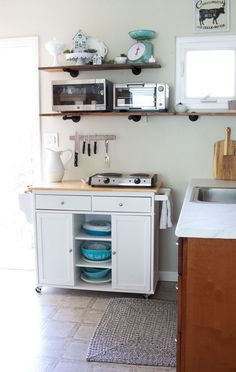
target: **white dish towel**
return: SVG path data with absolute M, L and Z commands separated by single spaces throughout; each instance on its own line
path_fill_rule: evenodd
M 166 196 L 166 198 L 163 198 L 162 202 L 160 218 L 160 229 L 166 229 L 172 227 L 173 224 L 172 221 L 173 206 L 171 189 L 160 189 L 160 192 L 164 191 L 163 192 L 163 197 Z

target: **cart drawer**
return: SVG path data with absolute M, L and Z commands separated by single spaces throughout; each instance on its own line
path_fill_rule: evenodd
M 93 211 L 97 211 L 126 212 L 134 212 L 147 213 L 151 212 L 151 198 L 147 198 L 143 197 L 142 198 L 132 197 L 101 197 L 97 196 L 99 197 L 93 197 L 92 206 Z
M 65 195 L 36 195 L 36 209 L 59 210 L 73 210 L 90 211 L 91 209 L 91 197 L 89 196 L 77 196 L 73 195 L 69 196 Z

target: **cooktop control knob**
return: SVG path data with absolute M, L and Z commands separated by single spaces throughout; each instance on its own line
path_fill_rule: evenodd
M 141 181 L 140 178 L 135 178 L 134 181 L 135 184 L 140 184 Z
M 103 182 L 105 183 L 103 184 L 109 184 L 110 183 L 110 179 L 107 177 L 108 178 L 104 178 Z

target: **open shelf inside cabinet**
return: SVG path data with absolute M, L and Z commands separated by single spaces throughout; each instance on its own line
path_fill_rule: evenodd
M 94 241 L 92 240 L 101 241 L 111 241 L 111 234 L 109 235 L 104 236 L 100 236 L 90 235 L 86 233 L 82 230 L 81 229 L 75 237 L 75 240 L 87 240 Z
M 75 288 L 80 289 L 94 290 L 101 291 L 111 291 L 112 287 L 112 283 L 111 279 L 104 282 L 98 282 L 88 283 L 81 279 L 82 272 L 81 267 L 75 267 Z
M 92 221 L 105 221 L 111 223 L 111 215 L 107 215 L 79 214 L 75 214 L 74 217 L 74 267 L 76 282 L 76 288 L 84 289 L 105 290 L 111 290 L 111 279 L 107 278 L 96 281 L 92 281 L 84 276 L 83 272 L 83 268 L 91 268 L 108 269 L 112 270 L 112 260 L 111 255 L 108 259 L 104 260 L 94 261 L 96 260 L 89 260 L 82 255 L 81 248 L 82 244 L 87 241 L 94 242 L 107 242 L 111 243 L 111 234 L 107 235 L 91 235 L 85 232 L 83 228 L 84 223 L 88 223 Z
M 79 256 L 76 264 L 74 265 L 77 267 L 85 267 L 102 268 L 110 268 L 112 267 L 111 263 L 111 259 L 109 260 L 104 260 L 104 262 L 98 261 L 99 262 L 94 261 L 92 262 L 88 262 L 84 261 L 82 256 Z

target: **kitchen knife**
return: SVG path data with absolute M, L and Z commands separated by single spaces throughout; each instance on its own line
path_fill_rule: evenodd
M 94 154 L 97 154 L 97 141 L 94 141 L 94 149 L 93 150 Z
M 88 140 L 87 148 L 87 152 L 88 156 L 91 156 L 91 149 L 90 140 Z
M 84 140 L 83 142 L 82 153 L 85 154 L 86 145 L 86 141 Z
M 80 145 L 78 132 L 76 130 L 75 135 L 75 145 L 74 160 L 74 167 L 78 167 L 78 163 L 79 151 L 79 145 Z

